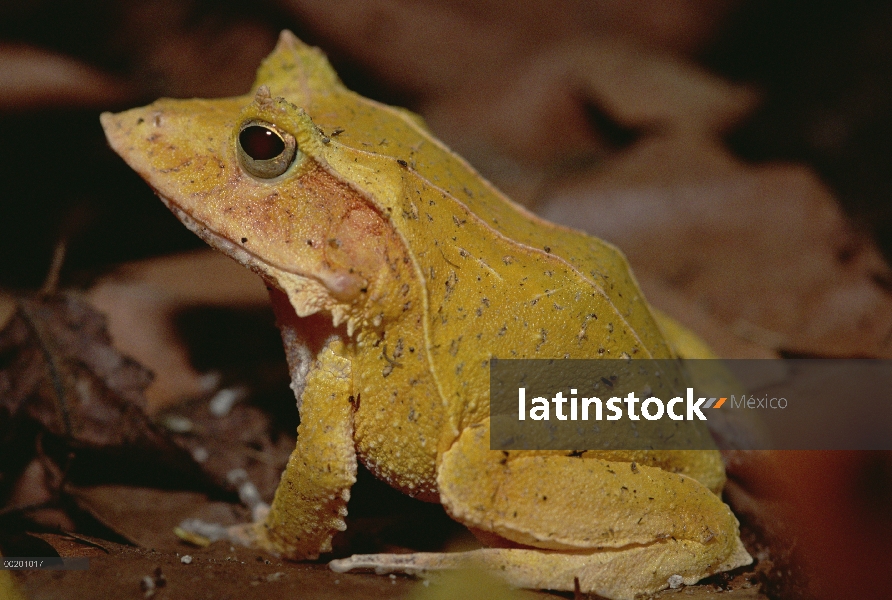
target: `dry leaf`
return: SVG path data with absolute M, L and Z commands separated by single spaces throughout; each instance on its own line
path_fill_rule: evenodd
M 151 373 L 112 349 L 101 315 L 68 294 L 41 299 L 20 297 L 17 301 L 17 312 L 0 336 L 0 348 L 10 358 L 0 373 L 0 395 L 3 407 L 12 420 L 27 414 L 53 434 L 85 446 L 123 445 L 132 433 L 134 425 L 142 422 L 143 391 L 151 379 Z M 121 427 L 126 421 L 131 427 Z
M 100 485 L 88 487 L 69 486 L 67 491 L 82 509 L 86 510 L 104 525 L 132 543 L 148 548 L 182 551 L 186 549 L 174 533 L 174 528 L 187 518 L 196 518 L 225 525 L 232 525 L 250 518 L 247 511 L 228 503 L 210 500 L 205 494 L 187 491 L 116 485 Z
M 250 86 L 257 66 L 273 47 L 281 24 L 262 21 L 264 9 L 255 5 L 232 5 L 225 11 L 211 11 L 192 2 L 163 0 L 149 3 L 130 3 L 118 28 L 115 52 L 130 59 L 135 78 L 144 88 L 142 93 L 154 96 L 185 97 L 221 97 L 241 94 Z
M 138 478 L 153 471 L 147 465 L 163 466 L 166 480 L 189 476 L 193 483 L 206 481 L 189 454 L 174 444 L 145 414 L 143 391 L 151 379 L 151 373 L 112 347 L 102 316 L 72 294 L 61 294 L 44 298 L 18 298 L 16 312 L 0 335 L 0 443 L 6 446 L 3 470 L 9 477 L 15 464 L 23 468 L 33 456 L 55 463 L 62 473 L 74 464 L 81 477 L 110 476 L 107 469 L 122 468 L 122 462 L 131 465 L 117 474 Z M 94 462 L 76 460 L 81 455 L 105 458 Z M 28 498 L 28 492 L 18 488 L 17 496 Z M 57 485 L 64 475 L 57 474 L 52 477 Z M 40 497 L 44 492 L 37 489 L 30 497 Z M 43 477 L 31 477 L 34 482 L 45 481 Z M 134 465 L 144 467 L 142 473 Z
M 819 356 L 892 356 L 892 295 L 889 291 L 890 274 L 875 246 L 848 223 L 825 186 L 805 167 L 789 165 L 747 166 L 731 158 L 723 149 L 701 138 L 675 137 L 644 140 L 604 166 L 601 171 L 562 189 L 539 207 L 544 217 L 578 227 L 615 243 L 625 252 L 649 296 L 648 281 L 658 281 L 732 331 L 738 337 L 771 350 Z
M 0 332 L 4 329 L 9 321 L 15 313 L 16 309 L 15 299 L 12 295 L 7 294 L 0 290 Z
M 211 307 L 270 311 L 268 296 L 264 285 L 260 279 L 236 263 L 217 252 L 203 250 L 122 265 L 98 280 L 86 294 L 90 303 L 106 314 L 110 333 L 119 349 L 153 371 L 156 377 L 146 390 L 149 414 L 185 400 L 208 396 L 220 383 L 220 375 L 197 371 L 191 359 L 191 350 L 177 327 L 176 316 L 191 307 Z M 223 330 L 231 332 L 232 327 L 222 323 Z M 272 329 L 272 316 L 268 327 Z
M 729 501 L 742 519 L 757 528 L 772 545 L 779 572 L 770 581 L 773 594 L 781 598 L 884 598 L 892 587 L 892 573 L 888 569 L 892 556 L 892 549 L 888 542 L 892 529 L 892 521 L 888 510 L 892 477 L 892 452 L 829 451 L 767 451 L 728 453 L 729 484 L 726 489 Z
M 509 4 L 491 1 L 477 2 L 402 3 L 385 0 L 354 0 L 336 5 L 316 0 L 289 0 L 283 4 L 336 60 L 342 56 L 359 65 L 377 90 L 420 112 L 439 136 L 518 202 L 530 203 L 553 176 L 611 150 L 614 142 L 596 121 L 625 116 L 635 125 L 664 124 L 664 117 L 694 119 L 725 125 L 752 104 L 753 94 L 702 74 L 697 68 L 659 54 L 688 55 L 707 41 L 734 3 L 628 2 L 565 3 L 559 10 L 545 0 L 526 0 Z M 699 110 L 683 112 L 684 105 L 697 105 Z M 620 106 L 624 113 L 610 112 Z
M 102 107 L 134 100 L 136 96 L 134 88 L 114 77 L 76 59 L 47 50 L 25 45 L 0 44 L 0 80 L 3 84 L 0 88 L 0 111 L 10 110 L 41 109 L 60 107 Z
M 677 134 L 716 135 L 734 125 L 756 105 L 756 94 L 750 89 L 725 82 L 688 63 L 649 51 L 640 45 L 609 37 L 591 37 L 557 44 L 492 73 L 462 93 L 441 94 L 422 104 L 422 111 L 432 128 L 519 201 L 527 204 L 534 195 L 551 194 L 550 187 L 579 165 L 601 160 L 626 146 L 646 131 Z
M 724 132 L 735 125 L 755 108 L 758 98 L 754 90 L 719 78 L 690 63 L 671 56 L 648 51 L 644 46 L 613 38 L 602 38 L 565 50 L 566 61 L 572 65 L 576 79 L 584 83 L 584 92 L 596 100 L 607 113 L 623 125 L 658 130 L 661 135 L 697 134 L 713 136 Z
M 223 488 L 231 488 L 227 476 L 234 469 L 244 469 L 264 500 L 271 501 L 289 457 L 295 446 L 298 415 L 291 390 L 283 380 L 280 390 L 269 398 L 264 409 L 245 402 L 237 403 L 223 416 L 213 414 L 211 401 L 197 401 L 173 407 L 159 416 L 162 423 L 185 425 L 183 433 L 172 431 L 170 436 L 200 462 L 202 470 Z
M 716 355 L 725 358 L 743 359 L 758 358 L 779 358 L 779 354 L 775 350 L 734 334 L 728 327 L 708 311 L 707 307 L 693 302 L 670 283 L 651 273 L 636 269 L 636 277 L 641 287 L 645 291 L 648 302 L 669 314 L 707 343 Z
M 102 556 L 110 553 L 101 543 L 92 541 L 88 538 L 82 536 L 64 535 L 48 533 L 31 533 L 30 535 L 43 541 L 50 545 L 61 557 L 87 557 Z

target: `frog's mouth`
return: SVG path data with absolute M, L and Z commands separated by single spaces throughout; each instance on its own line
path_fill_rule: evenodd
M 196 219 L 156 189 L 155 193 L 174 215 L 190 230 L 211 246 L 260 275 L 272 290 L 274 288 L 287 298 L 291 310 L 297 318 L 307 318 L 321 312 L 329 313 L 331 318 L 330 327 L 330 334 L 334 334 L 342 325 L 346 325 L 345 334 L 351 336 L 359 323 L 358 318 L 349 305 L 339 300 L 338 292 L 345 287 L 345 283 L 340 281 L 322 281 L 313 275 L 292 272 L 271 264 L 243 247 L 236 244 Z M 355 282 L 347 282 L 350 287 L 356 286 Z M 277 308 L 277 317 L 281 316 Z

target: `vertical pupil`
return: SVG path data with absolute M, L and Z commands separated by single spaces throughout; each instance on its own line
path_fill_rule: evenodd
M 245 153 L 255 160 L 268 160 L 279 156 L 284 151 L 285 147 L 284 142 L 279 135 L 270 129 L 262 126 L 252 125 L 244 129 L 239 135 L 239 141 Z

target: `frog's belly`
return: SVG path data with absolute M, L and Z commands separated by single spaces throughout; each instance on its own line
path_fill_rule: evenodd
M 404 394 L 401 402 L 394 396 L 376 399 L 363 396 L 354 417 L 356 447 L 358 458 L 375 476 L 402 492 L 425 501 L 439 502 L 439 494 L 436 481 L 436 458 L 440 432 L 439 409 L 422 417 L 421 407 Z

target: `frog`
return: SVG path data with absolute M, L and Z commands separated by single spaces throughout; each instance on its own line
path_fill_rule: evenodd
M 740 539 L 738 521 L 719 496 L 726 477 L 718 450 L 612 451 L 490 450 L 489 369 L 492 358 L 672 358 L 698 343 L 647 304 L 621 251 L 603 240 L 547 222 L 508 198 L 433 135 L 419 115 L 357 95 L 342 83 L 322 52 L 284 31 L 246 96 L 212 99 L 161 99 L 145 107 L 100 116 L 110 147 L 141 176 L 182 223 L 210 245 L 258 274 L 266 282 L 286 353 L 300 418 L 295 445 L 269 508 L 237 530 L 250 544 L 291 560 L 312 560 L 332 551 L 332 538 L 346 528 L 347 506 L 359 464 L 392 487 L 418 500 L 441 503 L 448 515 L 473 531 L 486 547 L 460 552 L 355 555 L 330 562 L 332 569 L 416 573 L 458 568 L 473 560 L 518 587 L 597 593 L 606 598 L 634 598 L 751 563 Z

